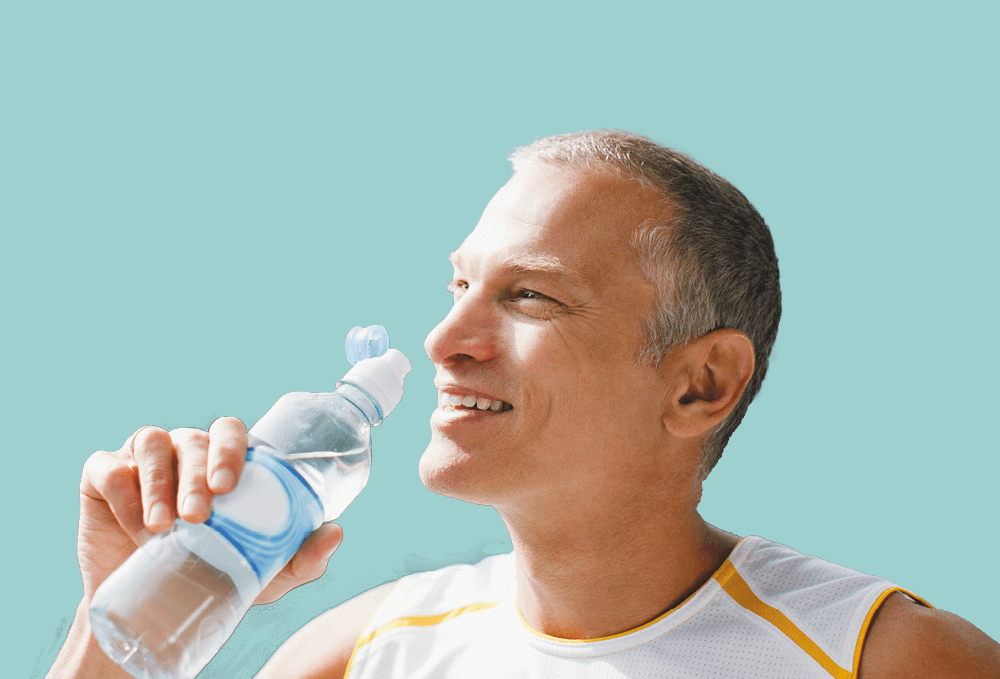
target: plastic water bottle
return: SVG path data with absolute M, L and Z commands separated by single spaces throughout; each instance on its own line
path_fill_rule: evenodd
M 365 329 L 355 328 L 348 337 L 347 352 L 354 366 L 331 393 L 293 393 L 283 396 L 248 432 L 249 449 L 238 487 L 231 493 L 214 497 L 211 519 L 200 525 L 178 519 L 170 532 L 158 534 L 136 551 L 98 589 L 91 604 L 90 617 L 94 634 L 104 652 L 136 679 L 190 679 L 197 675 L 227 641 L 259 593 L 292 557 L 306 537 L 323 522 L 336 519 L 367 484 L 371 461 L 370 428 L 380 423 L 401 400 L 403 380 L 411 366 L 403 354 L 388 347 L 388 338 L 381 326 Z

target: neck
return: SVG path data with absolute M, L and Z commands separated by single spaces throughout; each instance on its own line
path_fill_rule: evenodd
M 594 639 L 614 635 L 639 627 L 680 604 L 710 578 L 739 541 L 737 537 L 707 524 L 696 511 L 697 499 L 651 502 L 639 492 L 629 505 L 605 512 L 593 508 L 600 503 L 591 503 L 582 511 L 515 513 L 498 508 L 511 535 L 517 564 L 517 604 L 528 626 L 544 634 L 567 639 Z M 546 517 L 540 521 L 530 520 L 530 515 Z

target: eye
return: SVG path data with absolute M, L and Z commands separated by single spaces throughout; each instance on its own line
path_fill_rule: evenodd
M 540 320 L 551 318 L 563 304 L 546 295 L 530 289 L 514 289 L 507 299 L 507 303 L 520 314 Z
M 520 304 L 530 302 L 532 306 L 541 306 L 545 307 L 558 306 L 562 306 L 558 300 L 533 290 L 523 289 L 515 292 L 509 297 L 510 301 Z
M 446 285 L 446 289 L 457 298 L 463 292 L 468 289 L 468 283 L 460 280 L 452 280 Z

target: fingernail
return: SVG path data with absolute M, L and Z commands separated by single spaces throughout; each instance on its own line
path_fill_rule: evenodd
M 210 505 L 207 497 L 200 494 L 188 494 L 183 502 L 181 513 L 187 515 L 194 515 L 199 516 L 208 513 Z
M 213 490 L 220 491 L 227 491 L 233 488 L 236 484 L 236 476 L 230 469 L 219 469 L 213 473 L 210 484 Z
M 150 526 L 154 526 L 166 524 L 172 522 L 172 513 L 166 502 L 161 501 L 154 503 L 150 510 L 148 523 Z

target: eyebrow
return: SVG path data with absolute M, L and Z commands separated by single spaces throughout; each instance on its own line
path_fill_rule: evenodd
M 579 272 L 561 263 L 558 258 L 545 255 L 538 255 L 523 254 L 510 256 L 502 262 L 501 266 L 512 273 L 533 273 L 562 276 L 573 282 L 583 283 L 585 279 Z M 458 255 L 457 251 L 450 254 L 448 258 L 452 264 L 457 265 Z

